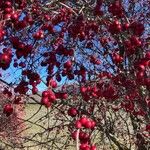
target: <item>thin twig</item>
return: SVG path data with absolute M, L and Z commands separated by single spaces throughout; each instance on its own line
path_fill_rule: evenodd
M 79 150 L 79 135 L 80 129 L 77 130 L 76 143 L 76 150 Z

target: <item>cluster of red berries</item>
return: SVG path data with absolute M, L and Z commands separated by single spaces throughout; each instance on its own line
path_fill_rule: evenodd
M 57 98 L 57 99 L 61 99 L 64 100 L 68 98 L 68 94 L 65 92 L 57 92 L 59 93 L 55 93 L 55 94 Z
M 81 94 L 83 98 L 83 101 L 84 99 L 87 103 L 89 100 L 93 100 L 91 101 L 95 100 L 92 98 L 98 99 L 102 97 L 104 97 L 108 100 L 110 99 L 114 100 L 118 98 L 118 94 L 115 86 L 113 85 L 116 85 L 108 82 L 109 83 L 105 83 L 105 79 L 104 81 L 102 81 L 96 84 L 97 85 L 89 86 L 82 86 L 80 89 Z M 102 74 L 102 72 L 99 76 L 101 77 L 99 78 L 105 77 L 105 74 Z M 106 74 L 109 77 L 107 78 L 111 78 L 111 76 L 109 73 L 108 75 Z
M 79 129 L 83 127 L 89 129 L 94 129 L 96 125 L 96 122 L 91 119 L 90 119 L 86 117 L 81 117 L 80 119 L 75 122 L 75 127 Z
M 12 92 L 6 88 L 4 88 L 3 93 L 3 94 L 8 96 L 9 97 L 13 96 L 12 95 Z
M 112 13 L 113 17 L 114 16 L 120 17 L 119 18 L 123 16 L 123 8 L 120 1 L 118 0 L 117 0 L 111 4 L 108 9 L 109 12 Z
M 83 35 L 84 27 L 85 26 L 84 19 L 82 15 L 81 15 L 79 16 L 75 19 L 73 24 L 68 27 L 69 34 L 74 38 L 75 38 L 79 35 L 81 39 L 81 35 Z
M 22 99 L 20 98 L 22 97 L 15 97 L 13 103 L 14 104 L 20 104 Z
M 69 21 L 72 15 L 72 11 L 69 9 L 65 8 L 61 8 L 59 11 L 59 12 L 56 16 L 51 19 L 53 25 L 56 25 L 64 21 L 65 22 Z
M 37 40 L 41 40 L 40 39 L 44 38 L 44 31 L 40 29 L 41 30 L 38 30 L 34 35 L 33 33 L 33 37 Z
M 113 53 L 112 57 L 115 64 L 120 64 L 123 60 L 123 59 L 119 54 L 115 53 Z
M 48 91 L 43 91 L 42 96 L 41 102 L 44 106 L 48 108 L 49 107 L 50 107 L 52 103 L 56 101 L 56 97 L 55 93 L 51 90 L 46 90 Z
M 27 58 L 26 57 L 31 53 L 32 49 L 32 46 L 27 44 L 24 44 L 24 43 L 20 41 L 18 37 L 11 37 L 11 41 L 13 46 L 16 50 L 16 55 L 19 60 L 21 57 Z
M 135 48 L 141 46 L 142 43 L 138 37 L 139 36 L 144 32 L 144 25 L 141 23 L 136 22 L 130 23 L 126 23 L 122 24 L 119 20 L 120 19 L 116 19 L 110 23 L 108 27 L 108 31 L 113 34 L 117 34 L 123 31 L 130 31 L 128 30 L 132 31 L 134 36 L 131 37 L 129 41 L 130 42 L 132 42 L 129 44 Z
M 99 89 L 95 86 L 92 87 L 88 86 L 87 87 L 83 86 L 80 88 L 81 95 L 82 93 L 83 101 L 84 99 L 87 103 L 91 98 L 98 98 L 100 95 L 101 97 Z
M 31 71 L 32 70 L 23 70 L 22 73 L 22 75 L 26 76 L 29 81 L 28 82 L 26 81 L 21 81 L 19 85 L 15 88 L 15 92 L 19 92 L 21 94 L 22 92 L 22 94 L 27 92 L 29 90 L 28 85 L 30 84 L 32 87 L 32 94 L 36 94 L 38 92 L 38 88 L 36 86 L 41 83 L 41 80 L 39 74 Z
M 145 28 L 144 29 L 144 25 L 140 22 L 135 22 L 137 21 L 133 22 L 132 22 L 130 26 L 130 30 L 131 28 L 134 34 L 139 36 L 143 33 Z
M 27 76 L 29 80 L 29 84 L 32 85 L 32 93 L 35 94 L 38 92 L 38 88 L 36 86 L 41 83 L 41 80 L 39 74 L 31 71 L 32 70 L 27 70 Z
M 95 128 L 96 124 L 97 123 L 93 120 L 83 116 L 84 117 L 82 117 L 78 120 L 76 120 L 75 125 L 76 128 L 79 129 L 80 129 L 79 132 L 79 137 L 78 137 L 80 141 L 80 150 L 96 150 L 96 146 L 95 145 L 91 145 L 90 142 L 90 134 L 89 134 L 84 131 L 82 131 L 82 128 L 88 129 L 92 129 L 93 130 Z M 77 138 L 77 131 L 73 131 L 75 132 L 71 132 L 73 133 L 71 134 L 73 139 L 76 140 Z
M 18 18 L 19 20 L 19 10 L 18 12 L 14 10 L 14 4 L 17 4 L 17 1 L 13 4 L 12 0 L 6 0 L 8 1 L 4 1 L 2 2 L 2 6 L 4 17 L 5 19 L 10 20 L 14 23 L 17 24 L 15 23 L 19 22 Z M 23 2 L 22 0 L 22 5 L 24 5 Z M 20 5 L 15 5 L 18 6 Z
M 8 0 L 3 3 L 4 12 L 3 12 L 5 15 L 6 20 L 7 19 L 11 17 L 11 13 L 13 12 L 13 7 L 11 6 L 13 6 L 11 1 L 8 1 Z
M 27 93 L 29 89 L 28 86 L 28 82 L 22 80 L 17 86 L 17 87 L 14 88 L 14 92 L 17 93 L 22 94 L 26 94 Z
M 135 36 L 132 36 L 128 39 L 124 41 L 124 47 L 125 45 L 127 55 L 129 56 L 135 53 L 137 48 L 140 48 L 138 47 L 142 46 L 142 42 L 141 41 L 138 37 L 139 36 L 133 35 Z
M 80 145 L 80 150 L 97 150 L 96 146 L 94 145 L 90 145 L 92 146 L 88 145 L 90 144 L 84 143 Z
M 62 45 L 60 44 L 56 50 L 56 54 L 60 55 L 69 56 L 73 56 L 74 52 L 74 50 L 72 49 L 69 50 Z
M 86 68 L 84 66 L 80 66 L 80 69 L 78 70 L 74 70 L 74 74 L 82 77 L 81 81 L 84 82 L 86 81 Z
M 148 89 L 150 85 L 150 80 L 148 76 L 148 74 L 146 74 L 146 70 L 150 67 L 150 52 L 147 52 L 144 58 L 141 59 L 137 62 L 139 63 L 135 63 L 135 67 L 137 71 L 136 73 L 137 81 L 138 85 L 140 82 L 142 85 L 146 85 Z
M 120 22 L 117 20 L 116 20 L 110 24 L 109 27 L 108 31 L 113 34 L 117 34 L 121 32 L 122 31 L 122 27 Z
M 74 38 L 79 38 L 80 41 L 82 41 L 86 39 L 86 38 L 90 39 L 90 37 L 94 36 L 94 33 L 97 33 L 99 29 L 99 25 L 94 21 L 90 21 L 92 20 L 88 21 L 88 20 L 86 21 L 85 22 L 84 17 L 85 16 L 81 15 L 79 16 L 75 19 L 74 24 L 72 24 L 68 27 L 68 31 L 71 37 Z
M 3 51 L 3 53 L 0 53 L 0 67 L 4 70 L 8 69 L 12 60 L 12 54 L 11 49 L 8 49 L 4 48 Z
M 67 76 L 69 80 L 75 79 L 74 78 L 73 69 L 73 64 L 71 60 L 69 60 L 64 63 L 64 68 L 62 72 L 62 76 Z
M 90 135 L 87 133 L 81 130 L 80 129 L 79 136 L 80 143 L 85 143 L 90 142 Z M 78 139 L 77 138 L 77 131 L 74 131 L 74 133 L 73 131 L 71 135 L 74 140 Z
M 96 145 L 91 145 L 90 142 L 90 135 L 87 133 L 83 131 L 80 131 L 79 134 L 79 139 L 81 144 L 80 145 L 80 150 L 97 150 Z M 75 141 L 77 138 L 77 131 L 73 131 L 75 132 L 72 132 L 72 137 Z
M 33 25 L 34 21 L 33 19 L 30 15 L 26 14 L 26 16 L 22 19 L 20 19 L 21 15 L 19 11 L 15 10 L 17 11 L 13 11 L 10 15 L 9 13 L 6 17 L 9 19 L 11 19 L 12 23 L 13 23 L 14 27 L 16 30 L 20 30 L 25 28 L 30 25 Z
M 9 15 L 13 10 L 13 6 L 16 5 L 14 6 L 18 9 L 22 9 L 25 8 L 26 4 L 26 0 L 21 0 L 23 1 L 17 0 L 15 2 L 15 3 L 12 2 L 12 0 L 5 0 L 7 1 L 3 0 L 2 0 L 0 4 L 0 7 L 4 10 L 4 14 L 8 14 Z
M 45 24 L 40 28 L 45 31 L 47 30 L 50 34 L 54 33 L 53 25 L 51 24 L 45 23 L 47 24 Z
M 94 9 L 94 15 L 98 16 L 102 16 L 103 15 L 103 11 L 101 9 L 102 4 L 103 0 L 98 0 Z

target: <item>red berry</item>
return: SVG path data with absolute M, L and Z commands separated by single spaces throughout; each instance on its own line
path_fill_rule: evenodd
M 96 126 L 96 122 L 92 120 L 91 123 L 91 128 L 94 128 Z
M 69 114 L 70 116 L 75 117 L 76 116 L 78 112 L 76 108 L 69 108 L 68 112 L 68 116 Z
M 43 91 L 42 96 L 43 97 L 48 97 L 49 93 L 48 91 Z
M 11 13 L 12 12 L 12 8 L 7 7 L 6 9 L 5 7 L 5 13 Z
M 92 145 L 90 149 L 91 150 L 97 150 L 96 146 L 94 145 Z
M 139 71 L 144 71 L 145 70 L 145 66 L 143 65 L 139 65 Z
M 64 65 L 64 68 L 68 68 L 68 69 L 72 67 L 72 62 L 71 61 L 67 61 Z
M 78 129 L 82 128 L 82 125 L 80 121 L 78 119 L 75 124 L 75 127 Z
M 125 23 L 123 26 L 124 30 L 130 29 L 129 28 L 130 24 L 129 23 Z
M 80 89 L 81 93 L 85 93 L 87 89 L 86 87 L 81 87 Z
M 86 124 L 88 119 L 86 117 L 82 117 L 80 120 L 81 124 L 84 126 Z
M 77 131 L 74 131 L 74 133 L 73 131 L 71 135 L 74 140 L 76 140 L 77 136 Z
M 47 107 L 47 108 L 51 106 L 51 103 L 50 103 L 48 98 L 46 97 L 45 97 L 41 99 L 41 103 Z
M 11 16 L 12 21 L 13 20 L 17 20 L 19 17 L 17 13 L 12 13 Z
M 92 124 L 90 120 L 87 120 L 87 121 L 84 125 L 85 128 L 91 129 L 92 128 Z
M 34 87 L 33 86 L 32 92 L 33 94 L 37 94 L 38 90 L 38 88 Z
M 10 63 L 11 60 L 10 55 L 9 55 L 5 53 L 3 53 L 0 58 L 0 63 L 2 63 L 6 64 Z
M 67 99 L 68 95 L 67 93 L 61 93 L 61 98 L 63 99 Z
M 146 59 L 150 60 L 150 52 L 147 52 L 145 56 Z
M 5 1 L 4 5 L 6 6 L 4 7 L 11 7 L 12 6 L 12 2 L 8 1 Z
M 54 93 L 50 93 L 48 97 L 50 102 L 54 102 L 56 99 L 56 97 Z
M 8 116 L 12 114 L 13 112 L 13 108 L 11 104 L 6 104 L 3 108 L 3 113 L 4 113 Z
M 88 144 L 84 143 L 80 145 L 80 150 L 90 150 L 90 146 Z
M 49 84 L 52 88 L 56 88 L 57 86 L 57 82 L 55 80 L 51 80 L 50 79 Z

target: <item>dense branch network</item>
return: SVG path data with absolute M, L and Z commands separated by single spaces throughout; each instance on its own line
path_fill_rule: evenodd
M 121 150 L 128 150 L 132 149 L 139 150 L 148 150 L 150 143 L 149 139 L 150 125 L 150 63 L 149 40 L 150 29 L 149 10 L 150 2 L 146 0 L 133 1 L 129 0 L 54 0 L 1 0 L 0 5 L 0 64 L 1 74 L 0 81 L 5 85 L 1 94 L 5 96 L 8 101 L 1 105 L 1 112 L 6 122 L 14 115 L 19 106 L 26 112 L 31 108 L 30 116 L 26 117 L 16 115 L 18 126 L 23 125 L 16 136 L 19 140 L 15 143 L 12 134 L 7 136 L 6 140 L 1 140 L 6 149 L 18 147 L 22 149 L 34 147 L 36 149 L 69 149 L 76 148 L 76 150 L 116 149 Z M 32 128 L 37 128 L 36 132 L 31 132 Z M 4 129 L 0 130 L 0 136 Z M 7 129 L 8 133 L 11 130 Z M 32 101 L 32 104 L 28 104 Z

